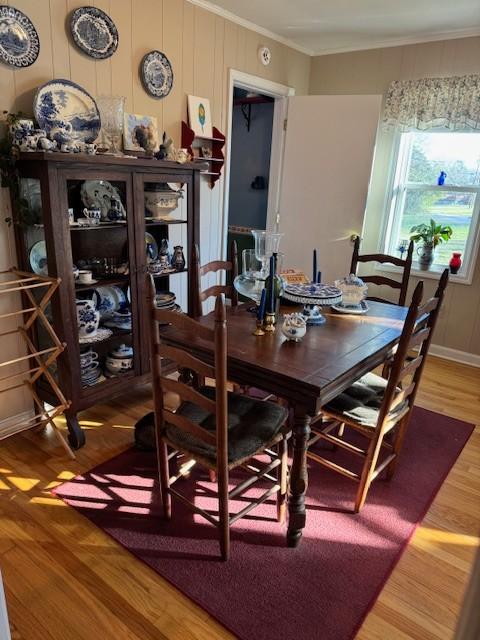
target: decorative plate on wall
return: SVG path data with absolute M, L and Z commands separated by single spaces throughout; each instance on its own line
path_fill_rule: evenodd
M 140 67 L 140 73 L 142 82 L 146 91 L 152 96 L 156 98 L 162 98 L 168 95 L 172 88 L 173 84 L 173 72 L 170 61 L 161 51 L 153 50 L 143 57 Z
M 40 48 L 39 38 L 36 30 L 30 19 L 21 11 L 5 5 L 0 5 L 0 59 L 4 62 L 11 66 L 18 67 L 27 67 L 33 64 L 38 56 Z
M 104 59 L 113 55 L 117 48 L 119 38 L 117 29 L 111 18 L 103 10 L 90 6 L 85 6 L 74 10 L 71 16 L 70 23 L 71 32 L 76 45 L 84 52 L 91 57 L 97 59 Z
M 88 143 L 92 142 L 97 138 L 101 125 L 100 115 L 95 101 L 91 95 L 79 85 L 69 80 L 60 79 L 50 81 L 39 87 L 35 96 L 33 104 L 34 115 L 40 127 L 46 130 L 48 137 L 56 136 L 56 132 L 67 132 L 71 138 Z

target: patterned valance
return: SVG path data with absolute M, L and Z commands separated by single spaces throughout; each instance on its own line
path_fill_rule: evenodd
M 387 92 L 383 117 L 383 123 L 387 128 L 398 127 L 403 130 L 416 129 L 424 130 L 434 128 L 445 128 L 453 130 L 465 129 L 480 130 L 480 75 L 461 76 L 440 78 L 427 78 L 416 80 L 396 81 L 392 82 Z

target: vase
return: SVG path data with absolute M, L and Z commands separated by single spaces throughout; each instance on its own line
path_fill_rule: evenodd
M 434 259 L 434 248 L 433 243 L 425 243 L 416 250 L 419 256 L 419 268 L 422 270 L 428 270 L 430 267 Z
M 461 255 L 463 255 L 459 252 L 453 252 L 452 256 L 449 263 L 450 271 L 453 274 L 457 274 L 462 264 Z
M 185 258 L 183 252 L 183 246 L 175 246 L 171 263 L 174 268 L 178 271 L 183 271 L 185 268 Z

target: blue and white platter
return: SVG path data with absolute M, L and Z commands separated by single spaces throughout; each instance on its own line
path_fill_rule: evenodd
M 38 34 L 32 22 L 22 11 L 6 5 L 0 5 L 0 59 L 7 64 L 11 66 L 23 68 L 30 66 L 35 62 L 39 54 L 40 44 Z
M 50 81 L 39 87 L 35 96 L 33 105 L 34 115 L 40 127 L 46 130 L 48 137 L 55 136 L 55 132 L 67 132 L 69 137 L 77 141 L 89 143 L 93 142 L 97 137 L 101 127 L 100 115 L 95 101 L 91 95 L 79 85 L 70 80 L 60 79 Z
M 41 240 L 34 244 L 31 248 L 29 256 L 30 265 L 35 274 L 46 276 L 48 275 L 48 270 L 47 257 L 46 244 L 44 240 Z
M 118 310 L 122 304 L 127 302 L 126 294 L 121 287 L 114 285 L 108 286 L 106 285 L 95 288 L 97 299 L 97 308 L 100 313 L 100 319 L 103 320 L 111 318 L 113 314 L 113 312 Z
M 312 284 L 290 285 L 285 288 L 283 293 L 283 297 L 293 302 L 308 304 L 314 304 L 320 306 L 329 306 L 337 304 L 342 301 L 342 292 L 338 287 L 330 285 L 311 283 Z
M 144 56 L 141 63 L 140 70 L 141 79 L 145 89 L 150 95 L 156 98 L 163 98 L 169 94 L 173 85 L 173 72 L 171 64 L 167 57 L 161 52 L 157 50 L 153 50 Z
M 70 27 L 72 35 L 76 45 L 84 52 L 91 57 L 97 59 L 104 59 L 110 57 L 117 50 L 119 37 L 117 29 L 111 18 L 103 10 L 90 6 L 84 6 L 73 11 L 70 21 Z
M 358 315 L 366 314 L 369 308 L 367 303 L 363 299 L 359 305 L 345 305 L 341 303 L 334 305 L 332 305 L 332 309 L 340 313 Z

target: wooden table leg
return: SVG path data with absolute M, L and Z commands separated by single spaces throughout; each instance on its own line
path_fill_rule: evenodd
M 310 430 L 310 425 L 311 419 L 302 407 L 295 407 L 294 414 L 293 439 L 293 459 L 291 471 L 289 497 L 288 505 L 289 511 L 289 517 L 287 537 L 287 545 L 290 547 L 295 547 L 299 544 L 302 534 L 302 530 L 305 526 L 306 517 L 305 506 L 305 496 L 308 484 L 307 461 L 306 453 Z

